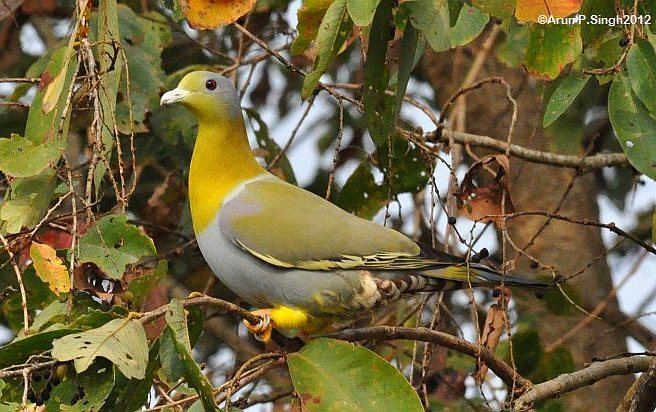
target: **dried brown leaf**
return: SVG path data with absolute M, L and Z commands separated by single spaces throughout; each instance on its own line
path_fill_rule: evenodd
M 504 224 L 503 216 L 515 212 L 510 194 L 509 171 L 510 167 L 508 157 L 504 155 L 492 155 L 483 158 L 472 165 L 466 173 L 456 194 L 458 208 L 461 215 L 475 221 L 494 222 L 500 229 Z M 493 182 L 484 186 L 477 186 L 474 182 L 475 177 L 479 174 L 482 169 L 493 175 Z

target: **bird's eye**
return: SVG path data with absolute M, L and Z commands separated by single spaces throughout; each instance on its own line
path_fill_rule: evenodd
M 211 91 L 216 89 L 217 85 L 216 81 L 212 79 L 208 80 L 207 79 L 205 86 L 206 84 L 206 88 Z

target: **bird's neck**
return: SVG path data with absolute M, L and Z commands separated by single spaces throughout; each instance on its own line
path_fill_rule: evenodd
M 209 121 L 205 120 L 199 122 L 199 129 L 191 161 L 189 177 L 189 195 L 193 225 L 197 234 L 207 228 L 216 215 L 226 197 L 243 182 L 266 171 L 257 162 L 249 145 L 243 121 L 241 115 L 235 119 L 218 119 Z

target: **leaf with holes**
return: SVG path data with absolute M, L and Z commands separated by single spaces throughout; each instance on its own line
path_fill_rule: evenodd
M 656 120 L 647 109 L 632 92 L 629 79 L 623 74 L 616 74 L 609 92 L 608 101 L 608 110 L 611 123 L 624 152 L 633 166 L 639 171 L 652 179 L 656 179 Z
M 524 21 L 530 21 L 537 22 L 540 15 L 541 16 L 552 16 L 555 18 L 559 18 L 568 16 L 580 10 L 583 0 L 517 0 L 515 14 L 517 20 Z
M 49 399 L 46 403 L 46 411 L 85 412 L 98 412 L 111 392 L 115 382 L 115 375 L 114 370 L 111 366 L 103 365 L 99 365 L 91 368 L 82 374 L 79 374 L 72 379 L 66 379 L 52 388 Z
M 43 171 L 50 164 L 56 163 L 60 156 L 61 151 L 63 147 L 62 141 L 54 140 L 40 144 L 34 144 L 31 140 L 16 134 L 12 134 L 10 139 L 0 138 L 0 170 L 4 173 L 13 177 L 28 177 L 36 175 Z
M 312 411 L 332 411 L 345 410 L 354 411 L 385 410 L 420 411 L 424 410 L 417 394 L 400 372 L 377 354 L 365 348 L 349 343 L 332 339 L 319 338 L 313 340 L 298 352 L 287 355 L 287 361 L 291 378 L 296 392 L 300 398 L 303 410 Z
M 67 269 L 63 264 L 60 258 L 56 256 L 56 251 L 49 245 L 32 242 L 30 249 L 30 258 L 32 259 L 35 270 L 38 276 L 47 283 L 52 291 L 58 296 L 62 293 L 69 292 L 71 288 L 70 277 Z
M 73 360 L 76 371 L 80 373 L 88 369 L 97 357 L 103 357 L 114 363 L 125 376 L 129 378 L 133 377 L 139 379 L 144 378 L 148 360 L 148 347 L 145 333 L 142 324 L 138 321 L 127 318 L 113 320 L 101 327 L 84 332 L 66 336 L 54 341 L 52 353 L 53 357 L 61 361 L 68 361 Z
M 239 18 L 247 13 L 254 7 L 256 0 L 224 0 L 220 1 L 210 0 L 179 0 L 180 5 L 190 26 L 195 29 L 201 30 L 204 29 L 212 29 L 235 22 Z
M 578 73 L 574 73 L 563 80 L 552 94 L 546 107 L 543 119 L 543 127 L 548 127 L 568 109 L 583 89 L 589 80 L 591 76 L 587 74 Z
M 96 224 L 88 229 L 87 233 L 82 236 L 79 241 L 79 253 L 77 257 L 81 263 L 88 262 L 94 263 L 103 271 L 104 275 L 113 279 L 121 279 L 127 265 L 136 263 L 142 257 L 154 255 L 156 251 L 153 240 L 137 227 L 126 223 L 127 215 L 108 215 L 98 220 Z

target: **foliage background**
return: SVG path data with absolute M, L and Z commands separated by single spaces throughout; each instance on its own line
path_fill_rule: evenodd
M 396 228 L 415 238 L 462 255 L 488 248 L 491 263 L 533 276 L 561 276 L 569 280 L 539 301 L 532 294 L 516 293 L 502 314 L 484 321 L 498 300 L 486 291 L 468 291 L 415 298 L 349 325 L 425 326 L 486 345 L 532 383 L 549 382 L 560 374 L 580 369 L 596 358 L 655 349 L 653 216 L 656 139 L 656 41 L 649 25 L 541 25 L 533 22 L 541 8 L 524 1 L 386 1 L 260 1 L 237 24 L 203 32 L 191 29 L 178 2 L 66 1 L 7 1 L 0 7 L 0 94 L 0 166 L 4 195 L 0 213 L 3 240 L 2 317 L 7 342 L 0 350 L 0 406 L 9 410 L 36 404 L 55 411 L 63 401 L 80 410 L 127 410 L 165 405 L 189 397 L 181 406 L 210 409 L 230 397 L 239 406 L 318 408 L 313 401 L 324 382 L 343 379 L 344 370 L 332 371 L 314 386 L 310 377 L 339 350 L 368 366 L 378 361 L 372 354 L 321 341 L 287 358 L 247 336 L 234 315 L 245 315 L 219 301 L 197 300 L 185 310 L 178 299 L 159 314 L 150 311 L 194 290 L 243 305 L 213 277 L 194 244 L 186 199 L 186 176 L 195 134 L 195 120 L 181 107 L 158 107 L 160 93 L 174 87 L 186 71 L 208 68 L 230 75 L 240 90 L 253 150 L 276 174 L 330 199 L 347 210 Z M 471 375 L 477 364 L 461 350 L 407 340 L 377 340 L 364 343 L 402 372 L 418 392 L 386 393 L 388 400 L 414 405 L 420 400 L 434 410 L 500 409 L 518 397 L 490 372 L 485 383 L 477 384 Z M 538 405 L 546 410 L 595 410 L 601 405 L 650 405 L 628 376 L 614 377 Z M 552 14 L 656 15 L 653 1 L 583 1 L 549 3 Z M 487 165 L 509 176 L 502 185 L 483 171 L 466 172 L 477 159 L 493 152 L 510 154 L 509 166 Z M 537 212 L 545 215 L 515 216 L 507 226 L 487 222 L 484 215 L 510 213 L 492 193 L 503 193 L 518 213 Z M 461 206 L 465 176 L 473 177 L 485 202 Z M 480 336 L 496 320 L 507 327 L 498 346 Z M 385 396 L 352 386 L 348 389 L 362 402 L 379 400 Z M 386 369 L 380 378 L 396 387 L 408 387 L 401 376 Z M 72 364 L 70 356 L 84 353 L 80 338 L 107 360 L 88 355 Z M 622 231 L 609 231 L 594 222 L 613 223 Z M 539 150 L 538 162 L 520 148 Z M 518 148 L 506 153 L 508 135 Z M 210 5 L 188 2 L 192 11 Z M 569 156 L 544 159 L 544 152 Z M 295 392 L 283 361 L 291 370 Z

